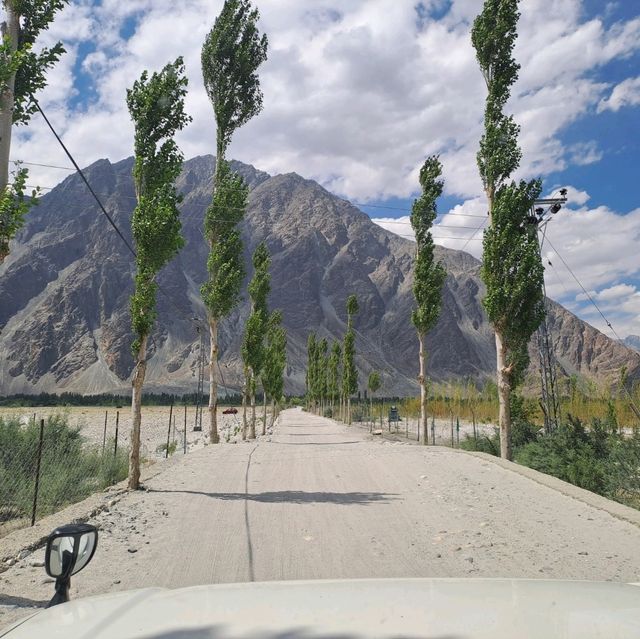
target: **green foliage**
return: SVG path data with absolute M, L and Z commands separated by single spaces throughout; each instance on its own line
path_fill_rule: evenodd
M 173 138 L 175 134 L 186 126 L 191 119 L 184 111 L 184 101 L 188 81 L 184 74 L 184 65 L 181 57 L 173 63 L 166 65 L 160 73 L 153 73 L 150 78 L 146 70 L 127 92 L 127 104 L 135 129 L 134 147 L 135 159 L 133 174 L 138 203 L 132 218 L 132 230 L 137 249 L 135 287 L 131 302 L 132 323 L 137 338 L 133 345 L 134 354 L 139 349 L 140 341 L 151 332 L 155 320 L 156 288 L 155 277 L 161 268 L 176 255 L 184 243 L 181 233 L 178 205 L 181 199 L 174 184 L 181 171 L 183 158 Z
M 488 90 L 485 114 L 485 131 L 480 143 L 480 149 L 477 160 L 485 190 L 492 194 L 505 182 L 519 165 L 521 154 L 517 141 L 519 130 L 512 117 L 504 115 L 503 110 L 510 96 L 510 88 L 517 80 L 520 67 L 513 58 L 512 54 L 517 36 L 517 25 L 520 15 L 518 9 L 519 0 L 485 0 L 483 10 L 474 22 L 472 30 L 472 43 L 476 51 L 476 56 Z
M 265 347 L 264 343 L 267 331 L 269 318 L 267 306 L 267 297 L 270 290 L 270 280 L 269 269 L 271 260 L 265 244 L 261 242 L 256 249 L 253 255 L 252 261 L 254 269 L 254 274 L 249 284 L 248 288 L 251 301 L 251 311 L 247 321 L 241 349 L 242 359 L 254 380 L 260 375 L 264 361 Z
M 40 47 L 36 54 L 33 46 L 41 33 L 46 30 L 53 20 L 56 13 L 68 4 L 68 0 L 11 0 L 11 6 L 19 17 L 20 26 L 17 49 L 12 54 L 13 48 L 6 38 L 0 50 L 0 60 L 8 64 L 0 73 L 0 82 L 5 86 L 13 71 L 15 75 L 13 115 L 14 124 L 27 124 L 37 109 L 31 97 L 47 85 L 46 74 L 56 63 L 65 50 L 61 42 L 57 42 L 51 47 Z M 3 0 L 3 4 L 6 8 L 7 0 Z
M 278 310 L 271 313 L 268 323 L 267 329 L 264 364 L 262 372 L 262 384 L 267 395 L 276 401 L 280 402 L 283 398 L 284 394 L 284 373 L 286 365 L 286 354 L 287 338 L 285 329 L 281 326 L 282 322 L 282 312 Z
M 13 181 L 0 196 L 0 263 L 9 252 L 9 242 L 14 238 L 16 233 L 23 225 L 25 216 L 31 207 L 38 203 L 37 197 L 40 190 L 32 190 L 30 197 L 26 192 L 26 183 L 28 176 L 28 171 L 18 166 L 13 175 Z
M 69 504 L 79 501 L 91 494 L 124 479 L 128 470 L 128 451 L 121 447 L 114 456 L 114 443 L 109 441 L 103 454 L 100 446 L 86 446 L 78 428 L 71 427 L 66 416 L 62 414 L 49 417 L 45 423 L 40 472 L 40 478 L 37 515 L 42 516 L 54 512 Z M 21 424 L 19 418 L 0 417 L 0 523 L 3 519 L 28 516 L 32 508 L 40 427 L 40 423 L 32 420 L 25 426 Z
M 513 366 L 512 383 L 519 383 L 529 362 L 527 347 L 531 337 L 542 321 L 545 315 L 543 289 L 544 268 L 540 258 L 536 226 L 528 223 L 527 219 L 530 210 L 541 189 L 540 181 L 503 186 L 496 192 L 492 213 L 492 226 L 485 231 L 483 260 L 481 274 L 488 291 L 482 303 L 492 324 L 501 332 L 508 354 L 507 363 Z
M 252 7 L 250 0 L 225 0 L 223 8 L 215 22 L 213 29 L 209 32 L 202 47 L 201 60 L 204 85 L 214 109 L 217 125 L 217 160 L 223 159 L 233 133 L 261 111 L 263 97 L 257 72 L 258 67 L 266 60 L 268 41 L 266 35 L 260 35 L 257 25 L 260 13 Z
M 411 222 L 416 238 L 417 248 L 414 269 L 414 281 L 413 290 L 416 301 L 416 307 L 412 313 L 412 321 L 420 335 L 426 334 L 434 325 L 440 313 L 441 305 L 441 290 L 447 274 L 441 263 L 434 263 L 434 245 L 431 229 L 437 215 L 436 200 L 442 194 L 443 183 L 439 178 L 443 169 L 437 156 L 432 156 L 426 160 L 420 172 L 420 182 L 423 194 L 413 204 L 411 215 Z
M 239 301 L 241 287 L 245 274 L 242 259 L 242 243 L 240 234 L 236 227 L 243 218 L 248 202 L 248 189 L 242 177 L 232 172 L 227 162 L 219 161 L 217 173 L 218 180 L 211 205 L 207 211 L 204 223 L 205 235 L 209 243 L 210 249 L 207 265 L 209 276 L 208 280 L 200 289 L 210 317 L 218 320 L 227 316 Z
M 342 394 L 346 398 L 357 392 L 358 386 L 358 373 L 355 361 L 355 333 L 353 329 L 353 315 L 359 312 L 359 308 L 356 295 L 350 295 L 347 300 L 346 307 L 348 318 L 347 327 L 347 331 L 344 337 L 343 349 L 342 372 Z
M 487 288 L 487 294 L 483 303 L 491 322 L 502 338 L 507 354 L 507 368 L 504 372 L 511 387 L 521 382 L 523 373 L 528 363 L 527 344 L 544 317 L 543 280 L 543 268 L 539 254 L 536 226 L 528 224 L 527 216 L 541 189 L 540 181 L 507 183 L 511 175 L 520 165 L 521 153 L 518 143 L 519 128 L 510 116 L 505 115 L 504 110 L 520 68 L 513 57 L 519 17 L 518 0 L 485 0 L 483 10 L 473 23 L 472 41 L 488 92 L 486 100 L 484 121 L 485 129 L 477 159 L 480 173 L 489 202 L 491 226 L 484 233 L 482 276 Z
M 376 393 L 381 386 L 381 379 L 380 374 L 376 371 L 372 371 L 369 376 L 368 381 L 368 388 L 371 393 Z
M 342 349 L 339 342 L 335 341 L 332 345 L 327 364 L 327 398 L 332 402 L 338 399 L 340 390 L 341 368 Z
M 346 307 L 348 318 L 348 326 L 351 327 L 352 320 L 353 316 L 359 312 L 359 308 L 358 301 L 356 295 L 352 294 L 347 299 L 346 303 Z
M 328 343 L 325 337 L 317 344 L 316 359 L 316 368 L 317 372 L 316 381 L 316 387 L 314 391 L 314 396 L 321 400 L 327 397 L 328 385 Z

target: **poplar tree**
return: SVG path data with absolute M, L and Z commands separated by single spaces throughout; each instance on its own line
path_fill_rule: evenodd
M 315 368 L 316 357 L 317 341 L 315 333 L 311 333 L 308 337 L 307 344 L 307 362 L 306 381 L 307 410 L 311 410 L 311 404 L 314 399 L 313 393 L 315 388 L 316 381 Z
M 358 384 L 358 374 L 355 362 L 355 333 L 353 327 L 353 316 L 359 312 L 359 307 L 356 295 L 350 295 L 347 299 L 346 303 L 347 317 L 347 331 L 344 338 L 343 354 L 342 389 L 346 414 L 345 419 L 348 425 L 351 425 L 351 395 L 357 392 Z
M 332 346 L 327 365 L 327 395 L 330 402 L 331 416 L 335 419 L 335 400 L 339 398 L 340 392 L 341 368 L 340 368 L 342 353 L 342 349 L 339 342 L 335 341 Z
M 430 156 L 425 162 L 420 171 L 421 196 L 414 202 L 410 218 L 416 239 L 416 255 L 414 265 L 414 278 L 413 291 L 416 304 L 411 317 L 417 332 L 419 344 L 419 373 L 418 380 L 420 387 L 420 422 L 418 428 L 422 435 L 422 442 L 425 446 L 428 442 L 427 411 L 427 386 L 425 337 L 435 324 L 441 311 L 441 291 L 447 274 L 441 263 L 436 263 L 434 256 L 434 245 L 431 229 L 437 215 L 436 200 L 442 194 L 443 181 L 439 179 L 442 171 L 442 166 L 437 156 Z
M 13 125 L 27 125 L 37 109 L 32 96 L 47 85 L 47 73 L 56 63 L 65 50 L 61 42 L 57 42 L 51 47 L 41 47 L 37 53 L 32 50 L 39 35 L 48 28 L 58 11 L 68 4 L 68 0 L 2 0 L 2 5 L 6 13 L 6 18 L 1 25 L 0 58 L 0 265 L 9 253 L 9 243 L 23 224 L 25 215 L 37 202 L 38 188 L 27 193 L 28 170 L 18 165 L 12 176 L 9 169 L 12 129 Z
M 136 338 L 131 348 L 136 361 L 132 380 L 132 422 L 129 476 L 129 488 L 138 489 L 140 473 L 140 459 L 141 399 L 147 364 L 147 341 L 156 319 L 156 277 L 161 268 L 176 255 L 184 243 L 181 233 L 180 213 L 177 207 L 181 199 L 175 187 L 175 181 L 181 172 L 183 157 L 174 140 L 174 135 L 186 126 L 191 119 L 184 111 L 184 101 L 188 82 L 184 74 L 183 60 L 179 57 L 174 63 L 166 65 L 162 71 L 149 76 L 146 70 L 127 92 L 127 104 L 135 129 L 134 145 L 135 155 L 133 175 L 137 204 L 132 217 L 132 231 L 136 248 L 136 265 L 135 288 L 131 300 L 131 315 Z
M 373 417 L 373 395 L 380 389 L 381 385 L 381 379 L 380 374 L 376 371 L 372 371 L 369 376 L 367 386 L 368 386 L 370 402 L 370 416 Z
M 247 202 L 247 190 L 242 179 L 232 173 L 226 160 L 226 153 L 234 132 L 262 110 L 263 97 L 257 70 L 267 57 L 268 38 L 258 30 L 259 12 L 253 8 L 250 0 L 225 0 L 222 10 L 206 38 L 201 51 L 201 62 L 204 85 L 213 107 L 216 123 L 216 162 L 213 200 L 205 219 L 205 236 L 210 249 L 208 264 L 208 281 L 202 286 L 202 295 L 207 311 L 210 334 L 209 389 L 210 442 L 219 443 L 217 423 L 218 326 L 220 321 L 230 313 L 237 303 L 243 277 L 241 240 L 237 226 L 243 217 Z
M 242 356 L 248 375 L 247 387 L 250 393 L 251 413 L 249 439 L 255 439 L 256 406 L 255 401 L 256 385 L 261 373 L 264 361 L 264 345 L 268 324 L 267 298 L 270 290 L 270 280 L 269 269 L 271 261 L 266 244 L 262 243 L 257 246 L 252 258 L 254 273 L 248 287 L 249 294 L 251 301 L 251 311 L 246 323 L 242 346 Z
M 286 351 L 287 341 L 286 332 L 282 325 L 282 312 L 278 310 L 272 312 L 269 317 L 267 330 L 264 363 L 262 374 L 262 382 L 266 400 L 267 395 L 271 400 L 272 407 L 271 426 L 273 426 L 276 415 L 276 410 L 282 400 L 284 393 L 284 373 L 286 365 Z M 265 410 L 262 435 L 266 433 L 266 412 Z
M 519 165 L 522 153 L 518 145 L 519 127 L 504 110 L 520 68 L 513 57 L 519 17 L 518 0 L 485 0 L 483 10 L 473 23 L 472 40 L 478 62 L 487 87 L 483 133 L 477 158 L 479 170 L 488 202 L 490 224 L 484 235 L 482 273 L 487 290 L 483 304 L 495 332 L 497 359 L 497 376 L 501 456 L 506 459 L 512 458 L 510 435 L 511 427 L 510 400 L 511 392 L 520 382 L 529 360 L 527 348 L 530 339 L 544 317 L 543 283 L 544 271 L 539 253 L 536 228 L 527 221 L 530 209 L 542 190 L 540 180 L 514 182 L 510 177 Z
M 328 343 L 326 338 L 324 338 L 318 343 L 317 354 L 317 385 L 316 392 L 319 402 L 319 415 L 323 417 L 325 403 L 327 396 L 328 353 Z

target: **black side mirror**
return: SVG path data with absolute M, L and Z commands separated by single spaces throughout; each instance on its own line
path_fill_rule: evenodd
M 56 578 L 55 589 L 55 594 L 47 606 L 49 607 L 69 601 L 70 577 L 84 568 L 92 559 L 97 546 L 98 535 L 97 530 L 94 526 L 80 523 L 62 526 L 54 530 L 49 536 L 46 547 L 45 560 L 45 568 L 48 576 Z

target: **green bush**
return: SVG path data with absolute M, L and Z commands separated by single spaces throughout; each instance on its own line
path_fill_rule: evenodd
M 86 447 L 78 428 L 70 427 L 66 414 L 49 416 L 45 423 L 40 468 L 37 515 L 41 516 L 52 513 L 67 505 L 81 500 L 87 496 L 125 478 L 128 471 L 128 451 L 120 448 L 114 456 L 114 441 L 107 446 L 103 455 L 101 446 Z M 0 418 L 0 521 L 30 515 L 33 501 L 37 463 L 37 455 L 40 433 L 40 424 L 32 421 L 23 426 L 18 417 Z

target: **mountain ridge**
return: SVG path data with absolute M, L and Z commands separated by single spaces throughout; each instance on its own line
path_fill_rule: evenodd
M 272 283 L 271 308 L 282 308 L 289 337 L 287 392 L 303 392 L 307 334 L 311 329 L 330 339 L 341 339 L 346 326 L 345 300 L 350 293 L 358 295 L 361 311 L 355 319 L 361 387 L 371 369 L 381 370 L 386 394 L 409 394 L 417 391 L 417 339 L 409 318 L 412 306 L 412 263 L 415 244 L 380 227 L 355 206 L 295 172 L 273 176 L 236 161 L 232 165 L 250 185 L 250 204 L 242 227 L 245 265 L 258 242 L 265 241 L 272 255 Z M 126 391 L 133 364 L 128 308 L 133 276 L 132 256 L 111 228 L 77 175 L 71 175 L 45 196 L 30 214 L 0 272 L 0 393 L 54 391 L 97 392 Z M 186 161 L 177 185 L 184 197 L 181 207 L 185 248 L 158 278 L 165 295 L 158 295 L 158 322 L 149 342 L 148 391 L 192 392 L 197 382 L 199 339 L 192 317 L 206 317 L 198 289 L 206 277 L 207 247 L 202 234 L 202 218 L 212 196 L 214 157 L 200 156 Z M 436 380 L 472 378 L 480 381 L 494 376 L 495 354 L 493 335 L 480 302 L 483 291 L 478 260 L 463 252 L 436 246 L 436 255 L 447 267 L 442 316 L 427 340 L 429 375 Z M 626 366 L 631 378 L 640 377 L 640 355 L 617 344 L 552 301 L 548 319 L 561 370 L 611 384 L 622 366 Z M 130 217 L 136 202 L 131 175 L 132 157 L 115 163 L 100 159 L 86 169 L 87 177 L 125 237 L 131 244 Z M 236 390 L 241 383 L 240 341 L 249 303 L 244 299 L 220 328 L 221 369 L 226 385 Z

